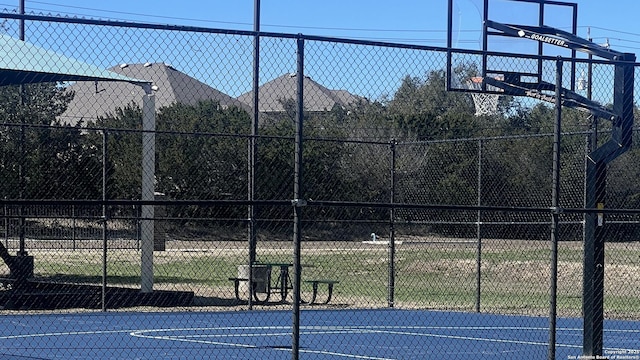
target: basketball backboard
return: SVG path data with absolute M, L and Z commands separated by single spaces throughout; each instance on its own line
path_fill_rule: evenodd
M 516 78 L 521 82 L 539 83 L 555 81 L 555 68 L 551 65 L 547 71 L 543 58 L 551 59 L 560 56 L 566 59 L 576 58 L 576 49 L 567 45 L 566 38 L 574 38 L 577 34 L 577 4 L 568 2 L 547 0 L 449 0 L 447 45 L 450 50 L 447 63 L 447 90 L 454 91 L 501 93 L 501 89 L 486 85 L 470 88 L 466 85 L 471 77 L 492 78 Z M 571 76 L 566 88 L 575 89 L 576 70 L 574 65 L 569 69 Z

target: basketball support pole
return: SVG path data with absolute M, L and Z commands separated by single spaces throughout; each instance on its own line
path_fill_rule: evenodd
M 634 119 L 633 109 L 634 105 L 634 72 L 635 54 L 626 53 L 618 56 L 615 60 L 614 81 L 613 112 L 618 115 L 613 121 L 611 140 L 588 154 L 585 178 L 585 207 L 594 211 L 585 214 L 583 288 L 583 356 L 603 356 L 604 287 L 605 247 L 606 238 L 604 214 L 596 211 L 605 207 L 607 164 L 629 149 L 632 144 L 632 130 Z M 596 139 L 592 139 L 593 146 L 597 145 Z

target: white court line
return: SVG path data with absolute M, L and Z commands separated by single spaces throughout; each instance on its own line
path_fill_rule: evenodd
M 233 327 L 211 328 L 193 328 L 171 329 L 156 329 L 136 331 L 130 333 L 131 336 L 157 340 L 163 340 L 205 344 L 212 345 L 225 345 L 234 347 L 249 348 L 262 348 L 262 346 L 229 342 L 195 339 L 193 337 L 212 337 L 216 338 L 237 337 L 242 337 L 246 334 L 197 335 L 191 336 L 187 335 L 178 337 L 172 336 L 163 336 L 145 335 L 146 332 L 153 332 L 157 333 L 161 332 L 184 331 L 227 330 L 290 330 L 285 333 L 266 333 L 248 334 L 248 337 L 283 336 L 291 336 L 290 327 L 280 326 L 274 327 L 264 326 L 262 327 Z M 345 358 L 371 360 L 397 360 L 395 359 L 336 352 L 324 350 L 318 350 L 300 349 L 299 352 L 304 353 L 311 353 L 325 355 L 337 356 Z M 290 352 L 291 348 L 284 348 L 272 347 L 268 349 Z M 345 333 L 345 331 L 338 331 L 334 329 L 329 333 Z M 317 334 L 324 334 L 320 332 Z M 311 333 L 304 333 L 307 335 Z
M 0 340 L 19 339 L 24 338 L 47 337 L 67 336 L 86 335 L 114 334 L 115 333 L 129 333 L 133 330 L 105 330 L 103 331 L 82 331 L 60 332 L 42 333 L 28 334 L 14 335 L 0 336 Z
M 486 326 L 307 326 L 303 326 L 300 330 L 310 330 L 301 335 L 353 334 L 384 334 L 440 338 L 470 341 L 517 344 L 539 346 L 548 346 L 547 342 L 490 338 L 469 336 L 439 334 L 405 331 L 409 330 L 496 330 L 547 331 L 548 327 Z M 202 328 L 197 330 L 236 330 L 240 331 L 253 330 L 289 330 L 291 327 L 266 327 L 235 327 L 213 328 Z M 252 333 L 246 334 L 197 335 L 197 337 L 234 337 L 283 336 L 284 333 Z M 215 344 L 222 345 L 250 347 L 257 347 L 259 346 L 222 342 L 214 342 Z M 575 348 L 580 349 L 583 345 L 562 344 L 557 342 L 556 347 Z M 640 330 L 621 330 L 611 329 L 606 332 L 640 333 Z M 602 348 L 609 351 L 633 351 L 638 349 L 610 348 Z M 150 331 L 163 332 L 167 331 L 196 330 L 194 329 L 159 329 Z M 558 328 L 557 331 L 582 331 L 582 328 Z M 167 340 L 181 341 L 178 337 L 167 336 L 161 338 Z M 147 331 L 140 331 L 141 334 L 131 336 L 155 337 L 142 334 Z M 341 356 L 354 357 L 354 354 L 331 354 Z M 365 359 L 380 359 L 375 357 L 355 357 Z M 307 352 L 317 352 L 310 350 L 303 350 Z M 201 340 L 189 340 L 197 342 Z M 326 354 L 322 350 L 320 354 Z M 186 335 L 191 338 L 195 337 Z

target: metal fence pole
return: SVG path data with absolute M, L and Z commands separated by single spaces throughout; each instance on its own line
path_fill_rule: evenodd
M 481 211 L 477 210 L 476 229 L 477 240 L 476 257 L 476 299 L 475 308 L 476 312 L 480 312 L 481 308 L 481 271 L 482 249 L 481 217 Z M 478 148 L 477 153 L 478 153 L 477 176 L 477 205 L 482 206 L 482 198 L 481 194 L 482 184 L 482 140 L 478 140 Z
M 559 207 L 560 183 L 561 127 L 562 105 L 562 72 L 563 61 L 559 58 L 556 63 L 556 90 L 555 107 L 556 115 L 554 127 L 553 158 L 553 174 L 552 197 L 551 248 L 551 268 L 550 291 L 550 308 L 549 331 L 549 340 L 548 359 L 551 360 L 555 359 L 556 347 L 557 294 L 558 251 L 558 236 L 559 216 L 560 212 Z
M 22 115 L 20 118 L 20 143 L 19 148 L 20 156 L 18 172 L 19 172 L 19 199 L 24 201 L 26 192 L 26 148 L 25 119 Z M 24 211 L 24 205 L 19 205 L 19 245 L 18 256 L 27 256 L 25 243 L 26 239 L 26 221 Z M 23 42 L 25 39 L 25 26 L 24 19 L 20 19 L 19 24 L 19 37 Z M 19 96 L 20 106 L 24 106 L 25 94 L 24 84 L 19 84 Z M 19 11 L 21 15 L 25 14 L 25 0 L 20 0 L 19 7 Z
M 303 91 L 304 79 L 304 39 L 301 34 L 297 39 L 297 93 L 296 108 L 297 106 L 295 137 L 294 185 L 294 197 L 293 201 L 294 219 L 293 235 L 294 239 L 293 254 L 293 268 L 294 272 L 293 283 L 293 313 L 292 336 L 292 360 L 298 360 L 300 347 L 300 299 L 301 265 L 300 259 L 301 255 L 301 238 L 302 240 L 301 227 L 302 207 L 305 205 L 303 183 L 303 147 L 304 95 Z
M 4 214 L 4 223 L 5 247 L 7 247 L 8 249 L 9 229 L 9 224 L 10 220 L 8 212 L 8 207 L 5 203 L 4 206 L 4 210 L 3 208 Z M 7 197 L 6 194 L 4 198 L 6 202 Z
M 256 211 L 255 207 L 252 203 L 255 199 L 255 188 L 257 141 L 256 137 L 258 133 L 259 117 L 259 74 L 260 62 L 259 58 L 260 42 L 260 0 L 254 0 L 254 30 L 256 33 L 253 39 L 253 83 L 252 87 L 253 91 L 253 115 L 251 131 L 251 137 L 249 138 L 248 161 L 248 199 L 250 203 L 248 206 L 248 240 L 249 260 L 248 258 L 249 283 L 252 283 L 253 275 L 253 269 L 252 265 L 256 260 L 257 237 L 256 222 Z M 253 286 L 249 286 L 248 306 L 249 310 L 253 308 Z
M 388 247 L 389 251 L 388 286 L 388 307 L 393 308 L 394 306 L 395 278 L 395 229 L 394 225 L 395 215 L 395 210 L 392 206 L 389 211 L 390 222 L 389 224 L 390 228 L 389 243 Z M 395 179 L 396 171 L 396 157 L 397 141 L 394 139 L 390 141 L 391 158 L 390 189 L 390 203 L 395 204 L 395 191 L 396 183 Z
M 71 233 L 72 241 L 72 250 L 75 251 L 76 249 L 76 225 L 77 227 L 76 220 L 76 216 L 75 205 L 72 205 L 71 209 L 72 225 L 72 230 L 71 228 L 72 234 Z
M 19 184 L 19 200 L 25 200 L 26 190 L 26 148 L 25 119 L 21 116 L 20 123 L 19 164 L 18 168 Z M 25 243 L 26 241 L 26 230 L 25 205 L 20 204 L 18 208 L 19 228 L 18 234 L 19 242 L 18 256 L 27 256 Z M 20 98 L 21 106 L 24 106 L 23 102 L 24 94 L 22 85 L 20 85 Z
M 103 140 L 102 149 L 103 154 L 102 161 L 102 199 L 103 203 L 102 208 L 102 287 L 101 300 L 102 312 L 107 310 L 106 298 L 107 286 L 107 274 L 108 234 L 106 202 L 107 196 L 107 158 L 108 154 L 107 139 L 107 131 L 102 129 L 102 142 Z

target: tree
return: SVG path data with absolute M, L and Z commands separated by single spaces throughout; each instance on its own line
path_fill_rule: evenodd
M 66 109 L 74 94 L 56 83 L 39 83 L 22 86 L 22 90 L 17 86 L 7 86 L 0 88 L 0 100 L 4 104 L 0 111 L 0 118 L 5 125 L 0 131 L 0 150 L 3 154 L 0 171 L 4 180 L 0 187 L 4 196 L 17 198 L 21 195 L 27 198 L 95 198 L 99 188 L 88 174 L 95 166 L 99 166 L 96 158 L 87 153 L 82 137 L 82 123 L 73 126 L 60 123 L 57 119 Z M 19 170 L 22 166 L 24 182 L 20 180 Z
M 340 177 L 340 168 L 341 160 L 344 154 L 344 129 L 341 125 L 345 111 L 336 105 L 330 112 L 316 113 L 305 112 L 303 128 L 304 135 L 303 154 L 303 175 L 304 187 L 306 196 L 316 199 L 334 200 L 343 192 L 343 183 Z M 282 100 L 285 112 L 274 116 L 271 122 L 262 127 L 258 146 L 257 191 L 259 198 L 266 199 L 290 199 L 293 191 L 294 167 L 295 103 L 293 99 Z
M 424 80 L 416 77 L 405 77 L 395 95 L 388 105 L 390 115 L 399 126 L 406 131 L 416 134 L 418 140 L 452 139 L 472 136 L 477 128 L 476 119 L 474 115 L 474 106 L 471 98 L 468 94 L 449 92 L 445 91 L 444 86 L 446 78 L 444 70 L 430 71 Z
M 412 161 L 400 161 L 397 170 L 404 180 L 399 190 L 401 200 L 412 202 L 434 204 L 468 204 L 474 200 L 476 171 L 473 165 L 473 157 L 468 154 L 476 154 L 476 144 L 468 141 L 452 142 L 442 142 L 446 139 L 460 139 L 473 137 L 477 133 L 479 119 L 474 116 L 474 106 L 470 94 L 447 92 L 445 88 L 445 70 L 439 70 L 428 73 L 425 79 L 407 76 L 388 105 L 389 117 L 407 134 L 415 134 L 416 139 L 426 141 L 421 145 L 412 147 L 421 154 L 415 154 Z
M 250 116 L 244 111 L 235 107 L 223 108 L 217 102 L 210 100 L 203 100 L 194 105 L 178 103 L 159 109 L 156 119 L 156 182 L 156 190 L 166 194 L 175 199 L 219 199 L 234 196 L 241 198 L 246 186 L 242 186 L 246 177 L 246 158 L 239 155 L 246 152 L 246 140 L 237 135 L 249 132 Z M 106 129 L 108 141 L 108 160 L 110 171 L 110 187 L 113 198 L 140 198 L 141 180 L 141 132 L 142 112 L 138 104 L 130 104 L 122 108 L 116 109 L 115 113 L 99 119 L 93 126 Z
M 132 103 L 122 108 L 115 109 L 115 113 L 110 113 L 103 117 L 99 117 L 95 122 L 88 123 L 88 127 L 102 129 L 98 131 L 92 131 L 87 134 L 87 141 L 100 149 L 106 138 L 106 160 L 107 176 L 106 180 L 107 198 L 112 199 L 141 199 L 141 166 L 142 152 L 141 133 L 142 111 L 138 104 Z
M 237 135 L 248 134 L 251 122 L 249 114 L 243 110 L 236 107 L 222 108 L 216 101 L 204 100 L 193 106 L 178 103 L 159 110 L 157 127 L 160 132 L 157 136 L 158 148 L 158 163 L 157 190 L 177 199 L 211 199 L 246 198 L 247 150 L 247 138 Z
M 551 187 L 553 138 L 549 135 L 552 131 L 555 115 L 554 109 L 540 102 L 531 109 L 524 108 L 520 109 L 519 113 L 509 118 L 504 130 L 506 134 L 514 137 L 504 140 L 500 140 L 487 150 L 484 168 L 489 169 L 486 173 L 486 180 L 495 183 L 500 191 L 488 192 L 492 189 L 485 189 L 484 200 L 490 205 L 519 206 L 549 206 L 550 202 Z

